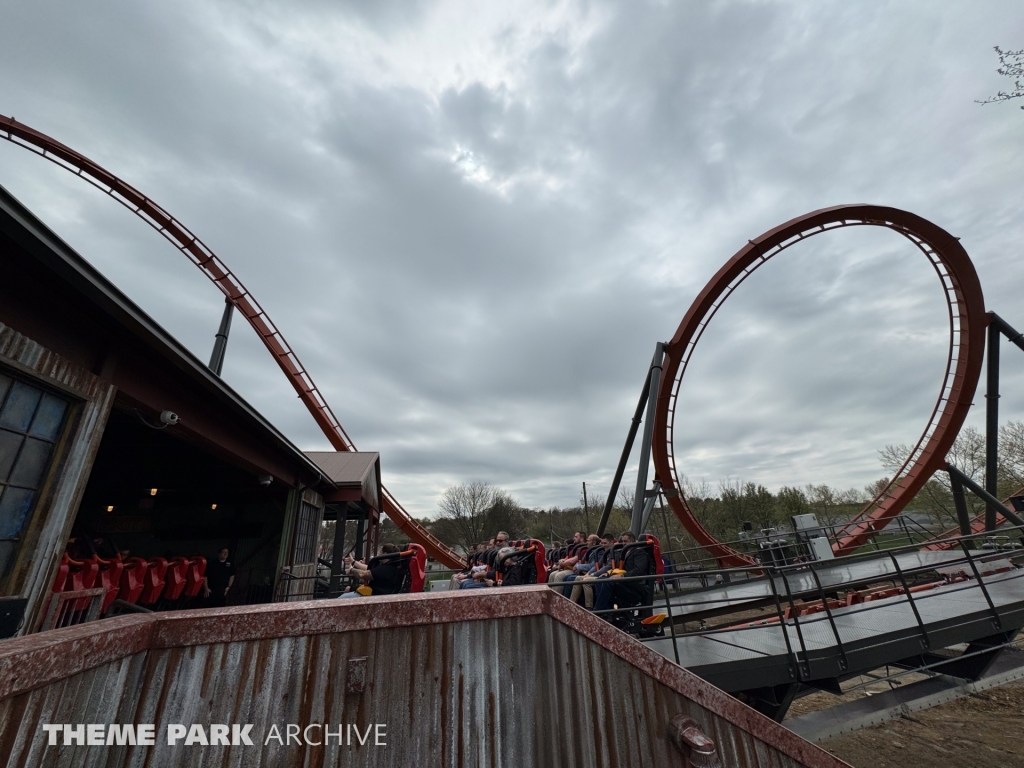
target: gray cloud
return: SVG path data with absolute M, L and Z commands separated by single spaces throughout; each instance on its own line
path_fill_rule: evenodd
M 1012 46 L 1024 33 L 1024 17 L 1014 2 L 959 8 L 919 2 L 896 6 L 727 2 L 704 5 L 537 4 L 508 9 L 456 3 L 333 3 L 147 6 L 122 2 L 12 6 L 0 31 L 0 110 L 55 136 L 119 173 L 182 219 L 228 262 L 283 329 L 359 447 L 381 451 L 385 481 L 416 514 L 430 513 L 446 484 L 479 478 L 502 485 L 532 505 L 575 503 L 582 479 L 601 487 L 610 479 L 654 342 L 669 337 L 700 287 L 745 240 L 797 214 L 842 202 L 873 202 L 911 209 L 958 235 L 978 265 L 989 305 L 1014 323 L 1024 266 L 1013 250 L 1022 233 L 1017 192 L 1023 164 L 1020 110 L 973 103 L 1000 88 L 991 45 Z M 687 411 L 676 447 L 684 471 L 694 477 L 755 479 L 771 487 L 808 481 L 860 486 L 881 475 L 876 449 L 917 438 L 937 395 L 946 339 L 941 295 L 924 259 L 890 233 L 844 232 L 817 238 L 765 267 L 740 289 L 707 331 L 682 388 Z M 103 196 L 13 147 L 0 146 L 0 180 L 192 349 L 206 357 L 220 312 L 219 295 L 178 254 Z M 256 338 L 236 326 L 224 369 L 227 379 L 302 447 L 327 446 Z M 1006 354 L 1003 408 L 1007 418 L 1024 418 L 1024 360 Z

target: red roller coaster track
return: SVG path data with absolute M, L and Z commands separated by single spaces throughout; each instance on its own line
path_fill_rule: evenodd
M 981 286 L 970 258 L 957 239 L 929 221 L 908 212 L 880 206 L 846 205 L 815 211 L 792 220 L 750 241 L 719 270 L 692 304 L 667 347 L 654 424 L 653 453 L 656 474 L 676 515 L 701 546 L 727 566 L 752 565 L 753 560 L 720 542 L 699 524 L 686 502 L 674 453 L 675 417 L 679 388 L 697 342 L 722 304 L 742 282 L 767 261 L 790 246 L 815 235 L 846 226 L 874 226 L 892 229 L 908 239 L 926 256 L 939 277 L 948 306 L 950 341 L 945 375 L 940 393 L 926 428 L 902 467 L 887 487 L 838 533 L 832 545 L 836 555 L 849 554 L 868 541 L 904 508 L 936 470 L 944 467 L 946 456 L 968 413 L 982 368 L 987 320 Z
M 83 155 L 49 137 L 9 117 L 0 115 L 0 137 L 55 163 L 102 190 L 134 213 L 167 239 L 196 265 L 222 292 L 251 325 L 272 355 L 327 438 L 337 451 L 355 451 L 355 446 L 283 335 L 241 282 L 214 252 L 180 222 L 143 194 Z M 460 568 L 465 564 L 459 555 L 417 523 L 385 487 L 383 505 L 386 513 L 406 535 L 424 546 L 432 557 L 450 567 Z

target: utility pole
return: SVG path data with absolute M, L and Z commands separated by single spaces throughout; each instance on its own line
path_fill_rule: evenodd
M 590 526 L 589 513 L 589 509 L 587 497 L 587 492 L 585 480 L 582 484 L 583 488 L 583 493 L 584 505 L 586 524 L 586 528 L 588 535 L 593 531 Z

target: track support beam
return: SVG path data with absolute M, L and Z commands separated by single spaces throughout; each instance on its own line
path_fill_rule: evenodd
M 971 519 L 967 506 L 964 488 L 958 477 L 953 474 L 949 474 L 951 489 L 954 501 L 958 523 L 961 535 L 966 536 L 972 534 Z
M 971 491 L 990 506 L 994 505 L 1001 515 L 1008 520 L 1015 526 L 1024 526 L 1024 519 L 1001 503 L 997 497 L 993 496 L 969 477 L 951 464 L 947 463 L 945 468 L 950 477 L 951 483 L 958 481 L 963 487 Z
M 651 498 L 650 504 L 646 504 L 646 494 L 651 452 L 651 443 L 653 435 L 654 419 L 665 351 L 665 343 L 657 342 L 650 369 L 646 415 L 640 453 L 637 480 L 630 528 L 635 538 L 640 535 L 652 508 L 656 496 Z
M 623 449 L 602 514 L 596 533 L 600 536 L 604 534 L 621 482 L 640 425 L 642 421 L 645 408 L 647 406 L 651 390 L 651 380 L 654 368 L 654 359 L 649 367 L 631 423 Z
M 227 298 L 219 328 L 217 332 L 209 366 L 212 372 L 221 377 L 234 308 L 233 303 Z

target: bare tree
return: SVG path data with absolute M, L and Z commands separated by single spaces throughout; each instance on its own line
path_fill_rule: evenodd
M 437 535 L 445 534 L 442 538 L 469 551 L 478 543 L 487 539 L 488 512 L 494 504 L 497 490 L 485 482 L 475 481 L 450 487 L 446 489 L 438 503 L 439 515 L 433 526 Z
M 967 426 L 960 432 L 946 456 L 947 460 L 962 472 L 977 482 L 984 483 L 985 457 L 985 436 L 973 426 Z M 924 486 L 914 501 L 914 506 L 929 514 L 940 526 L 949 527 L 956 525 L 957 518 L 948 476 L 945 472 L 937 472 Z M 893 473 L 899 471 L 911 451 L 907 445 L 888 445 L 878 453 L 884 468 Z M 985 504 L 972 494 L 967 494 L 967 502 L 970 513 L 976 515 L 984 512 Z
M 624 487 L 620 487 L 618 498 L 618 506 L 625 510 L 632 510 L 635 500 L 635 491 L 636 490 Z
M 886 489 L 890 485 L 891 479 L 890 477 L 886 476 L 865 486 L 864 491 L 869 499 L 874 499 Z
M 999 58 L 1000 66 L 996 71 L 1000 75 L 1014 79 L 1014 87 L 1010 93 L 999 91 L 995 96 L 976 103 L 983 104 L 1006 101 L 1024 97 L 1024 49 L 1013 51 L 1003 51 L 998 45 L 993 47 Z
M 1024 422 L 1018 421 L 1011 421 L 1000 427 L 999 444 L 999 491 L 1002 498 L 1015 493 L 1024 486 Z
M 487 508 L 484 516 L 485 534 L 480 540 L 487 538 L 500 530 L 506 531 L 515 538 L 525 529 L 525 511 L 514 497 L 502 489 L 494 489 L 491 502 Z
M 682 492 L 688 507 L 701 526 L 709 530 L 714 530 L 718 501 L 712 494 L 710 483 L 703 479 L 699 482 L 692 482 L 684 476 L 682 480 Z
M 816 516 L 820 525 L 827 526 L 834 526 L 844 521 L 847 516 L 844 502 L 837 491 L 825 484 L 819 485 L 808 484 L 805 488 L 805 492 L 810 509 Z

